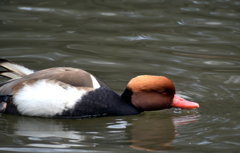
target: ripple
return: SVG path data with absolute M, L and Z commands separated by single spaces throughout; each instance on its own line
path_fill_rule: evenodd
M 205 22 L 205 24 L 210 25 L 220 25 L 224 23 L 218 22 L 214 21 L 216 22 L 212 21 L 207 21 L 209 22 Z
M 49 34 L 40 33 L 26 32 L 21 32 L 23 33 L 19 32 L 9 32 L 7 33 L 2 33 L 0 36 L 0 40 L 39 40 L 37 41 L 42 40 L 53 40 L 55 37 Z
M 233 75 L 231 76 L 230 77 L 230 78 L 223 82 L 226 84 L 240 84 L 240 75 Z
M 227 65 L 236 65 L 234 63 L 221 61 L 205 61 L 202 63 L 209 65 L 219 66 L 224 65 L 222 66 Z
M 39 143 L 35 143 L 33 144 L 29 144 L 25 146 L 35 147 L 48 148 L 67 148 L 76 147 L 80 147 L 83 145 L 73 144 L 45 144 Z
M 116 16 L 118 14 L 111 12 L 101 12 L 98 14 L 105 16 Z
M 105 128 L 112 129 L 124 129 L 128 127 L 126 126 L 130 126 L 129 125 L 127 121 L 116 121 L 116 123 L 108 123 L 111 125 L 109 125 Z
M 90 61 L 91 63 L 105 65 L 112 65 L 117 64 L 115 62 L 105 61 L 94 60 Z
M 61 148 L 63 149 L 59 148 L 37 148 L 33 147 L 35 148 L 31 147 L 17 147 L 13 148 L 7 147 L 1 147 L 0 150 L 3 151 L 19 152 L 27 153 L 28 152 L 33 153 L 31 152 L 39 153 L 46 152 L 44 153 L 51 152 L 74 152 L 85 153 L 98 152 L 100 151 L 91 150 L 87 149 L 89 150 L 79 149 L 67 149 Z
M 180 10 L 185 11 L 193 12 L 197 12 L 200 11 L 200 8 L 189 7 L 187 8 L 180 8 Z
M 149 40 L 157 40 L 157 39 L 150 36 L 140 35 L 138 36 L 122 36 L 118 38 L 123 39 L 133 41 Z
M 76 10 L 66 9 L 52 8 L 48 8 L 34 7 L 20 6 L 22 7 L 17 7 L 17 9 L 24 11 L 35 12 L 46 13 L 50 13 L 62 16 L 80 17 L 81 15 L 82 17 L 83 13 Z
M 44 12 L 54 12 L 55 10 L 56 9 L 46 8 L 42 8 L 32 7 L 28 7 L 24 6 L 26 7 L 17 7 L 19 10 L 30 11 Z

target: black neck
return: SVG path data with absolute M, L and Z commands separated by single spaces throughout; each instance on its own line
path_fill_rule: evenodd
M 131 92 L 127 87 L 122 94 L 121 97 L 123 100 L 129 103 L 133 103 L 131 101 L 132 94 L 132 90 Z

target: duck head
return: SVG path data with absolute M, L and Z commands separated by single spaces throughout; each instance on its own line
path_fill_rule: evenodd
M 130 102 L 136 107 L 144 111 L 158 110 L 165 109 L 173 107 L 179 108 L 190 109 L 198 108 L 199 104 L 194 102 L 188 101 L 180 97 L 175 94 L 175 87 L 172 81 L 169 79 L 163 76 L 142 75 L 134 78 L 130 80 L 127 86 L 127 87 L 122 95 L 122 98 Z

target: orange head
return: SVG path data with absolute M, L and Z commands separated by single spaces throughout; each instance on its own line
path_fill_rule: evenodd
M 189 109 L 198 108 L 199 106 L 197 103 L 191 102 L 179 97 L 175 95 L 175 87 L 172 81 L 169 79 L 163 76 L 142 75 L 134 78 L 130 80 L 125 91 L 122 96 L 126 101 L 126 99 L 129 101 L 136 107 L 144 111 L 157 110 L 174 107 L 185 108 Z

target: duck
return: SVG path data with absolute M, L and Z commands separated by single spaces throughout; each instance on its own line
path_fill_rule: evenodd
M 0 83 L 0 114 L 12 114 L 24 116 L 55 118 L 87 118 L 109 116 L 115 116 L 134 115 L 139 114 L 145 111 L 153 111 L 172 108 L 192 109 L 199 108 L 199 104 L 195 102 L 189 101 L 176 95 L 175 85 L 170 79 L 164 76 L 146 75 L 140 75 L 133 78 L 128 82 L 126 87 L 122 94 L 119 94 L 107 86 L 96 77 L 90 73 L 81 69 L 69 67 L 56 67 L 35 71 L 28 68 L 5 59 L 0 59 L 0 66 L 1 68 L 0 75 L 9 79 Z

